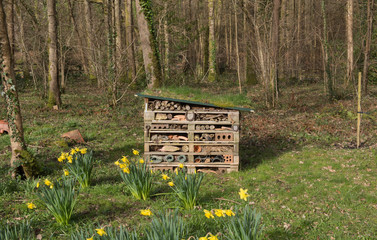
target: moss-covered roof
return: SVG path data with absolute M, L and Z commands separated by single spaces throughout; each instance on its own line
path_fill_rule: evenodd
M 134 95 L 137 96 L 151 99 L 171 101 L 205 106 L 210 107 L 222 108 L 235 110 L 249 112 L 255 112 L 251 108 L 244 107 L 245 103 L 241 108 L 240 106 L 235 106 L 235 102 L 240 102 L 240 95 L 236 96 L 236 99 L 233 99 L 228 96 L 222 96 L 211 94 L 211 97 L 206 97 L 210 93 L 201 93 L 197 91 L 199 90 L 191 91 L 188 95 L 167 90 L 161 91 L 156 91 L 150 90 Z M 246 101 L 242 101 L 243 104 Z

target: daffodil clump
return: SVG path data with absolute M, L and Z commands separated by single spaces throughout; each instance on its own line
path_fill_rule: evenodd
M 138 238 L 136 232 L 129 232 L 125 227 L 121 226 L 117 228 L 111 226 L 107 226 L 109 227 L 97 227 L 87 228 L 85 229 L 72 234 L 70 239 L 73 240 L 118 240 L 116 239 L 123 240 L 137 240 Z
M 195 173 L 197 172 L 191 174 L 187 173 L 186 169 L 185 169 L 183 164 L 180 164 L 178 168 L 175 169 L 174 173 L 171 178 L 164 174 L 161 175 L 162 179 L 168 181 L 168 185 L 172 188 L 175 194 L 179 200 L 182 208 L 188 210 L 192 210 L 197 203 L 200 186 L 203 179 L 204 175 L 203 173 Z
M 136 199 L 140 200 L 144 200 L 149 199 L 152 186 L 153 174 L 146 162 L 141 158 L 138 150 L 133 150 L 133 157 L 129 160 L 125 155 L 119 160 L 114 163 L 119 169 L 120 174 L 122 178 L 125 183 L 125 186 Z
M 48 179 L 46 179 L 41 183 L 38 182 L 37 186 L 38 190 L 36 193 L 37 196 L 42 205 L 53 215 L 58 223 L 62 225 L 67 225 L 71 217 L 75 206 L 77 202 L 78 191 L 75 188 L 75 182 L 71 179 L 63 179 L 60 181 L 51 181 Z M 27 207 L 30 209 L 36 208 L 35 203 L 27 203 Z
M 14 240 L 18 239 L 27 240 L 34 240 L 35 238 L 35 233 L 33 228 L 32 227 L 32 222 L 27 220 L 23 220 L 18 222 L 11 222 L 10 219 L 5 220 L 0 220 L 0 239 L 3 240 Z
M 150 225 L 146 230 L 146 234 L 147 240 L 179 240 L 184 239 L 187 235 L 188 229 L 181 216 L 180 217 L 176 209 L 175 211 L 169 211 L 160 213 L 156 213 L 152 218 Z
M 213 233 L 208 233 L 207 235 L 203 237 L 199 237 L 198 240 L 218 240 L 218 237 L 217 236 L 212 234 Z
M 246 203 L 243 208 L 236 209 L 236 213 L 229 223 L 225 227 L 226 233 L 225 237 L 229 240 L 245 240 L 243 239 L 257 240 L 262 239 L 263 225 L 261 225 L 261 214 L 256 212 L 251 205 Z M 247 192 L 247 189 L 240 188 L 239 195 L 241 200 L 247 201 L 250 196 Z
M 79 183 L 82 188 L 86 188 L 86 187 L 90 186 L 91 179 L 94 162 L 93 155 L 92 151 L 88 152 L 86 148 L 81 148 L 75 147 L 77 148 L 73 148 L 68 152 L 63 152 L 58 159 L 58 161 L 64 163 L 64 176 L 71 176 L 75 178 Z

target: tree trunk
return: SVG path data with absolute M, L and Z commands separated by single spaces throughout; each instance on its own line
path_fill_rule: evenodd
M 367 95 L 368 81 L 368 77 L 367 79 L 369 64 L 369 58 L 371 46 L 372 37 L 373 21 L 373 14 L 374 0 L 368 0 L 367 7 L 367 30 L 365 47 L 364 52 L 363 74 L 363 81 L 362 79 L 363 87 L 363 93 Z
M 209 15 L 208 19 L 209 29 L 209 57 L 209 69 L 208 78 L 209 82 L 211 82 L 215 81 L 217 77 L 216 70 L 216 52 L 215 31 L 215 26 L 214 5 L 214 0 L 208 0 L 208 11 Z
M 115 0 L 114 3 L 114 8 L 115 14 L 114 12 L 115 22 L 115 32 L 116 30 L 115 37 L 116 55 L 116 59 L 115 63 L 117 72 L 119 72 L 122 68 L 122 47 L 123 39 L 122 41 L 121 20 L 121 0 Z
M 271 42 L 272 40 L 271 49 L 271 61 L 270 74 L 270 78 L 268 86 L 268 92 L 270 92 L 266 95 L 270 98 L 268 100 L 272 107 L 275 107 L 277 103 L 278 99 L 278 64 L 279 40 L 279 27 L 280 13 L 280 9 L 281 1 L 279 0 L 274 0 L 273 5 L 272 30 L 271 37 L 272 37 Z
M 131 0 L 126 0 L 125 18 L 126 38 L 126 44 L 128 59 L 128 66 L 130 66 L 131 70 L 131 79 L 134 79 L 136 75 L 135 51 L 134 36 L 134 32 L 133 27 L 134 29 L 133 8 L 133 1 Z
M 354 61 L 353 54 L 354 54 L 353 47 L 353 1 L 355 0 L 348 0 L 347 3 L 346 25 L 347 31 L 347 70 L 346 83 L 346 87 L 351 81 L 352 83 L 353 75 L 353 67 Z
M 57 33 L 56 10 L 56 4 L 55 0 L 47 0 L 48 22 L 48 26 L 49 48 L 49 82 L 48 103 L 48 107 L 52 107 L 55 105 L 61 106 L 60 91 L 59 87 L 58 74 L 58 64 L 57 41 Z
M 6 20 L 7 24 L 8 34 L 11 50 L 11 53 L 13 57 L 14 55 L 15 41 L 14 22 L 14 0 L 8 0 L 8 2 L 6 5 Z
M 152 9 L 150 5 L 150 1 L 144 0 L 136 0 L 137 19 L 140 37 L 140 42 L 143 54 L 144 66 L 148 84 L 148 89 L 157 88 L 161 86 L 161 71 L 158 51 L 157 42 L 155 34 L 153 27 L 153 20 Z
M 2 71 L 1 76 L 4 96 L 7 104 L 7 114 L 9 126 L 9 131 L 11 146 L 12 154 L 11 161 L 11 165 L 12 169 L 16 169 L 16 162 L 20 160 L 20 152 L 26 149 L 23 132 L 22 119 L 20 106 L 18 96 L 15 79 L 15 75 L 13 66 L 14 62 L 11 48 L 8 35 L 7 27 L 6 18 L 3 5 L 3 1 L 0 1 L 0 39 L 2 59 L 1 68 Z M 15 170 L 11 176 L 15 177 Z
M 237 9 L 237 0 L 234 0 L 234 8 L 235 30 L 235 39 L 236 51 L 237 69 L 237 74 L 239 85 L 239 89 L 240 95 L 242 92 L 241 80 L 240 61 L 239 47 L 238 40 L 238 26 Z
M 90 2 L 89 0 L 85 0 L 83 1 L 84 5 L 84 10 L 85 20 L 86 32 L 87 48 L 88 56 L 87 54 L 88 62 L 88 68 L 89 78 L 92 79 L 97 78 L 97 82 L 98 80 L 98 75 L 95 70 L 95 64 L 94 49 L 92 37 L 93 37 L 93 32 L 92 25 L 91 20 L 92 22 L 92 16 Z
M 326 76 L 325 81 L 327 82 L 326 87 L 327 92 L 328 96 L 330 102 L 332 102 L 334 98 L 334 95 L 332 77 L 330 65 L 330 59 L 328 47 L 327 30 L 326 7 L 325 9 L 325 0 L 321 0 L 321 6 L 323 25 L 323 43 L 324 53 L 324 64 Z
M 170 68 L 169 61 L 169 51 L 170 53 L 169 44 L 169 40 L 168 21 L 168 14 L 167 16 L 168 11 L 167 10 L 168 6 L 168 2 L 166 0 L 164 3 L 164 51 L 164 78 L 165 80 L 169 78 L 169 66 Z

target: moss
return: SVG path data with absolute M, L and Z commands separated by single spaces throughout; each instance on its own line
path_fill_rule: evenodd
M 22 164 L 21 165 L 23 169 L 24 173 L 27 178 L 30 178 L 36 176 L 40 173 L 40 167 L 37 162 L 33 155 L 27 150 L 20 150 L 15 152 L 18 153 Z

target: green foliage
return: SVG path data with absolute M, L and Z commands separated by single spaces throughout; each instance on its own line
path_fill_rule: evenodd
M 20 150 L 22 151 L 17 151 L 15 152 L 19 154 L 20 162 L 21 166 L 22 164 L 23 170 L 27 178 L 32 178 L 30 177 L 37 176 L 40 172 L 40 167 L 34 156 L 27 150 Z
M 144 161 L 132 160 L 128 161 L 128 160 L 124 163 L 119 164 L 120 169 L 119 172 L 125 184 L 126 189 L 138 200 L 145 200 L 149 199 L 152 186 L 153 175 L 150 169 Z
M 154 216 L 150 225 L 146 230 L 147 240 L 179 240 L 185 238 L 187 231 L 186 225 L 184 223 L 182 218 L 178 214 L 177 210 L 173 212 L 158 213 Z
M 19 187 L 18 180 L 14 179 L 11 179 L 9 176 L 5 176 L 7 177 L 0 178 L 0 196 L 11 193 L 18 191 L 18 185 Z
M 25 220 L 17 223 L 0 222 L 0 239 L 3 240 L 32 240 L 37 239 L 34 237 L 34 233 L 30 222 Z
M 78 191 L 75 187 L 75 182 L 71 179 L 62 179 L 61 181 L 57 181 L 53 183 L 49 183 L 45 181 L 45 185 L 41 184 L 42 185 L 36 193 L 37 196 L 40 201 L 55 218 L 58 223 L 62 225 L 68 225 L 72 215 L 75 206 L 77 202 Z
M 27 194 L 25 195 L 30 195 L 36 191 L 37 185 L 40 180 L 38 179 L 30 178 L 23 181 L 20 181 L 20 186 L 21 190 L 22 190 Z
M 204 176 L 203 172 L 198 173 L 188 174 L 184 168 L 178 172 L 178 167 L 175 175 L 174 173 L 172 178 L 174 185 L 172 188 L 174 190 L 175 194 L 179 200 L 182 208 L 188 210 L 192 210 L 196 206 L 198 198 L 200 186 Z
M 100 227 L 86 226 L 85 229 L 78 230 L 78 231 L 71 234 L 70 239 L 73 240 L 86 240 L 91 238 L 95 239 L 112 240 L 137 240 L 138 238 L 136 233 L 134 232 L 129 232 L 124 226 L 120 226 L 119 229 L 115 227 L 111 226 L 109 226 L 102 229 L 107 233 L 100 236 L 99 236 L 95 229 L 101 229 Z
M 66 157 L 72 157 L 71 162 L 69 160 L 65 161 L 65 166 L 69 173 L 73 175 L 74 177 L 79 183 L 82 188 L 86 188 L 90 186 L 91 181 L 92 177 L 92 172 L 95 161 L 93 157 L 93 152 L 91 151 L 87 153 L 86 154 L 86 149 L 81 149 L 76 148 L 71 150 L 71 155 Z
M 262 239 L 263 226 L 261 226 L 261 214 L 256 212 L 250 205 L 246 205 L 243 209 L 243 214 L 237 211 L 236 216 L 232 217 L 230 223 L 226 225 L 226 239 L 233 240 L 257 240 Z

